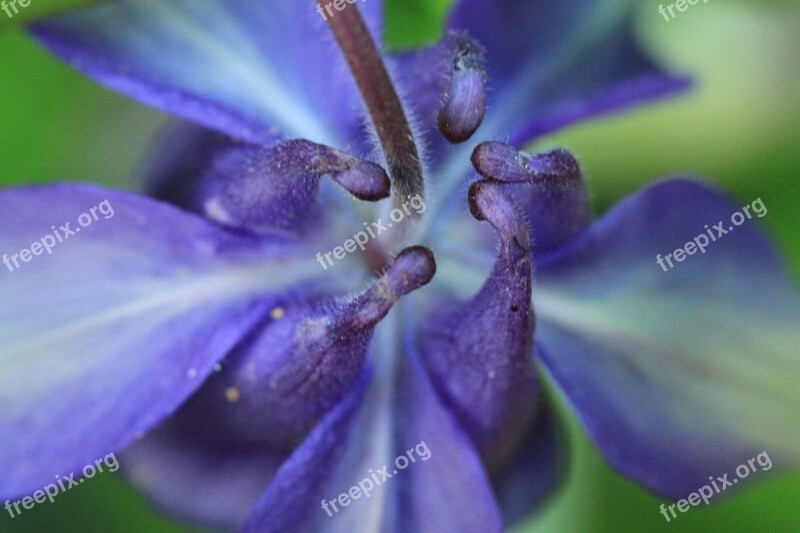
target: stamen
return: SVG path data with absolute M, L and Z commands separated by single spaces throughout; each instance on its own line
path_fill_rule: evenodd
M 395 201 L 399 203 L 414 195 L 424 196 L 424 182 L 421 162 L 414 136 L 399 98 L 374 41 L 356 5 L 347 5 L 345 9 L 326 19 L 328 22 L 353 74 L 372 120 L 387 161 L 394 191 Z

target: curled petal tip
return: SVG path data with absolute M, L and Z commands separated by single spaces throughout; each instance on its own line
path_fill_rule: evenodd
M 317 175 L 327 174 L 356 198 L 368 201 L 377 201 L 388 197 L 390 193 L 391 183 L 387 172 L 379 165 L 333 148 L 303 140 L 292 141 L 298 149 L 299 154 L 305 153 L 311 162 L 310 169 Z
M 315 209 L 319 183 L 323 176 L 328 176 L 357 198 L 371 202 L 389 197 L 391 185 L 387 173 L 378 165 L 333 148 L 303 139 L 293 139 L 267 147 L 248 145 L 226 145 L 214 157 L 209 169 L 200 179 L 201 202 L 206 216 L 224 225 L 260 233 L 283 232 L 287 231 L 301 233 L 309 228 L 316 217 L 309 215 Z
M 384 169 L 377 164 L 367 161 L 358 160 L 354 166 L 345 170 L 331 174 L 331 178 L 347 190 L 355 197 L 361 200 L 368 201 L 377 201 L 387 198 L 391 192 L 391 183 L 388 175 Z
M 353 321 L 360 327 L 375 325 L 386 315 L 399 298 L 429 283 L 436 271 L 436 264 L 433 254 L 429 249 L 419 246 L 414 246 L 405 249 L 398 254 L 379 279 L 368 291 L 350 304 L 351 308 L 355 310 L 353 314 Z
M 518 153 L 517 163 L 529 177 L 529 181 L 536 181 L 547 182 L 550 180 L 557 182 L 569 181 L 572 182 L 578 182 L 582 180 L 580 166 L 576 158 L 568 151 L 564 149 L 555 149 L 541 154 L 531 155 L 521 152 Z
M 447 40 L 453 45 L 452 71 L 449 87 L 444 96 L 444 104 L 438 116 L 438 126 L 441 133 L 452 143 L 460 143 L 470 138 L 482 123 L 486 111 L 487 89 L 486 75 L 484 64 L 482 47 L 474 41 L 462 36 L 453 36 Z
M 467 70 L 454 73 L 446 102 L 438 117 L 438 126 L 441 133 L 452 143 L 458 143 L 468 140 L 481 125 L 486 109 L 486 88 L 483 74 L 473 70 Z
M 488 182 L 484 181 L 476 181 L 471 184 L 469 189 L 468 196 L 469 209 L 474 218 L 480 221 L 484 221 L 485 219 L 482 209 L 478 204 L 478 197 L 481 190 Z
M 504 240 L 514 238 L 521 247 L 526 250 L 530 250 L 530 242 L 525 224 L 521 214 L 508 193 L 503 190 L 501 185 L 488 181 L 478 181 L 471 185 L 469 191 L 469 201 L 470 211 L 476 219 L 489 222 Z
M 569 152 L 563 149 L 557 149 L 540 154 L 530 155 L 517 149 L 513 146 L 505 143 L 490 141 L 478 145 L 473 152 L 471 160 L 478 173 L 485 178 L 507 183 L 546 183 L 556 181 L 580 181 L 581 175 L 579 164 L 576 158 Z
M 429 283 L 436 272 L 436 265 L 433 253 L 427 248 L 420 246 L 414 246 L 405 249 L 399 253 L 392 264 L 384 274 L 393 293 L 399 296 L 407 294 Z

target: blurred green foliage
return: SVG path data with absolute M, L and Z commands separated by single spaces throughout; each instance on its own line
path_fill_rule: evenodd
M 657 0 L 640 4 L 640 35 L 652 53 L 673 70 L 696 75 L 697 89 L 680 97 L 618 115 L 583 124 L 538 142 L 534 148 L 563 145 L 577 153 L 590 177 L 596 207 L 599 214 L 623 196 L 664 175 L 686 173 L 702 176 L 723 188 L 743 204 L 761 197 L 770 211 L 763 220 L 787 255 L 792 268 L 800 274 L 800 149 L 800 65 L 800 12 L 797 1 L 715 2 L 666 24 L 657 15 Z M 164 117 L 90 83 L 44 53 L 20 31 L 20 23 L 42 14 L 87 2 L 83 0 L 35 0 L 27 12 L 9 22 L 0 18 L 0 185 L 63 180 L 91 181 L 124 188 L 135 187 L 133 177 L 154 132 L 163 124 Z M 800 477 L 772 477 L 723 499 L 710 509 L 696 508 L 667 524 L 659 513 L 660 500 L 612 472 L 593 449 L 573 418 L 569 422 L 573 444 L 573 464 L 564 489 L 521 531 L 800 531 Z M 0 531 L 28 532 L 33 531 L 188 531 L 159 517 L 115 475 L 104 474 L 75 490 L 60 495 L 54 504 L 41 504 L 13 520 L 0 515 Z M 436 36 L 448 2 L 444 0 L 397 0 L 389 3 L 388 39 L 392 47 L 428 42 Z

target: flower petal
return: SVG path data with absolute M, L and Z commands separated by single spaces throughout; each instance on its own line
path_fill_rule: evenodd
M 547 498 L 551 496 L 565 479 L 569 461 L 569 444 L 566 427 L 561 423 L 555 410 L 548 402 L 541 401 L 536 420 L 527 431 L 519 454 L 497 474 L 493 476 L 493 484 L 503 515 L 505 526 L 509 527 L 526 518 L 541 507 Z
M 361 408 L 371 373 L 366 370 L 345 397 L 326 416 L 282 466 L 270 485 L 260 498 L 242 530 L 246 532 L 281 532 L 308 531 L 308 524 L 321 523 L 328 518 L 318 504 L 322 496 L 320 490 L 331 476 L 335 465 L 347 448 L 345 444 L 351 436 L 357 412 Z
M 406 102 L 415 119 L 422 126 L 424 135 L 438 128 L 440 133 L 452 142 L 461 142 L 469 138 L 481 124 L 486 110 L 486 77 L 481 44 L 458 32 L 448 32 L 437 44 L 422 49 L 394 54 L 391 59 L 396 78 L 407 97 Z M 444 146 L 439 135 L 433 135 L 425 141 L 433 143 L 441 150 Z
M 188 421 L 179 413 L 141 440 L 133 443 L 120 457 L 120 463 L 129 481 L 157 507 L 174 518 L 218 529 L 237 530 L 244 524 L 253 507 L 285 459 L 286 453 L 266 446 L 217 441 L 207 433 L 207 426 L 214 421 L 207 418 L 205 425 L 199 426 L 196 419 L 191 419 L 192 426 L 187 425 Z
M 276 129 L 289 137 L 301 137 L 342 148 L 360 131 L 358 92 L 322 18 L 311 5 L 281 0 L 240 0 L 221 3 L 208 0 L 119 0 L 58 16 L 35 24 L 32 32 L 54 53 L 102 84 L 144 103 L 249 141 L 263 143 L 273 138 Z M 379 30 L 384 2 L 373 0 L 361 7 L 375 32 Z
M 484 466 L 476 449 L 451 413 L 439 399 L 416 354 L 410 352 L 401 363 L 398 390 L 398 456 L 422 441 L 429 450 L 429 460 L 411 466 L 399 475 L 408 477 L 406 486 L 400 490 L 400 506 L 403 525 L 408 524 L 411 531 L 456 531 L 503 532 L 502 518 Z
M 502 523 L 488 478 L 473 445 L 438 398 L 416 355 L 404 352 L 397 337 L 400 325 L 396 311 L 379 325 L 373 349 L 376 363 L 372 381 L 360 408 L 350 424 L 326 427 L 323 423 L 287 462 L 263 497 L 249 523 L 251 531 L 452 531 L 502 531 Z M 336 504 L 340 495 L 360 485 L 367 488 L 369 496 L 362 491 L 346 505 Z M 395 458 L 407 455 L 412 448 L 414 460 L 399 468 Z M 287 501 L 287 494 L 297 495 Z M 324 499 L 328 510 L 321 504 Z
M 488 221 L 498 233 L 500 243 L 498 257 L 489 277 L 477 294 L 467 301 L 463 301 L 429 321 L 430 325 L 422 340 L 424 347 L 422 357 L 437 389 L 472 440 L 490 471 L 503 464 L 518 448 L 527 428 L 533 423 L 538 395 L 538 386 L 531 358 L 534 318 L 531 306 L 531 270 L 529 242 L 524 221 L 518 209 L 500 184 L 480 180 L 472 185 L 470 194 L 471 206 L 476 218 Z
M 591 222 L 588 193 L 583 175 L 575 157 L 566 150 L 558 149 L 543 154 L 529 155 L 508 144 L 496 142 L 486 142 L 477 146 L 471 159 L 478 173 L 488 179 L 508 184 L 520 203 L 533 236 L 532 248 L 535 254 L 547 250 L 565 242 L 586 228 Z
M 538 323 L 538 345 L 545 362 L 579 413 L 588 432 L 612 466 L 651 489 L 675 497 L 684 497 L 708 482 L 709 475 L 721 475 L 765 450 L 780 471 L 800 465 L 800 355 L 800 302 L 775 252 L 752 220 L 736 228 L 731 218 L 740 208 L 704 186 L 680 179 L 658 184 L 629 199 L 563 249 L 539 260 L 534 294 Z M 696 243 L 706 245 L 702 254 L 695 244 L 693 253 L 667 272 L 656 263 L 656 256 L 668 254 L 699 236 Z M 708 238 L 707 227 L 717 224 L 729 234 Z M 749 207 L 751 214 L 767 214 L 756 201 Z
M 211 416 L 216 420 L 219 434 L 239 442 L 265 442 L 288 449 L 295 447 L 340 399 L 362 372 L 367 356 L 367 349 L 375 327 L 401 297 L 428 283 L 436 270 L 431 252 L 421 247 L 411 247 L 400 252 L 384 274 L 365 292 L 347 301 L 336 301 L 332 298 L 315 298 L 310 294 L 306 295 L 307 300 L 279 307 L 280 312 L 272 316 L 270 322 L 244 340 L 227 358 L 221 372 L 211 377 L 206 386 L 192 400 L 201 418 Z M 226 396 L 235 390 L 236 402 L 226 401 Z
M 467 161 L 480 140 L 502 140 L 519 147 L 569 124 L 671 94 L 688 87 L 688 80 L 663 73 L 640 49 L 635 39 L 632 21 L 633 0 L 585 0 L 568 2 L 552 0 L 525 2 L 513 0 L 461 0 L 454 8 L 448 27 L 453 31 L 462 31 L 485 47 L 489 90 L 488 113 L 473 140 L 444 151 L 441 143 L 431 143 L 432 150 L 428 156 L 436 181 L 428 200 L 429 218 L 440 220 L 454 216 L 460 206 L 458 193 L 470 172 Z M 418 52 L 416 61 L 405 59 L 397 77 L 403 81 L 412 78 L 411 73 L 431 69 L 431 51 Z M 408 93 L 416 86 L 406 82 Z
M 0 249 L 5 255 L 0 288 L 0 430 L 4 436 L 0 448 L 0 496 L 14 496 L 41 487 L 55 477 L 124 447 L 138 434 L 151 428 L 183 402 L 204 380 L 213 367 L 264 312 L 257 304 L 267 295 L 311 279 L 321 271 L 309 251 L 275 241 L 259 241 L 229 233 L 200 218 L 144 197 L 90 186 L 60 185 L 1 190 L 0 198 Z
M 201 178 L 208 170 L 219 153 L 229 149 L 232 145 L 241 144 L 229 136 L 186 121 L 174 120 L 153 139 L 143 171 L 142 181 L 142 192 L 147 195 L 173 204 L 182 208 L 203 215 L 204 209 L 201 202 L 197 202 L 197 190 Z M 262 144 L 272 146 L 281 140 L 277 138 Z
M 506 0 L 462 0 L 455 6 L 448 26 L 455 30 L 465 30 L 486 47 L 486 61 L 494 104 L 483 136 L 492 138 L 511 133 L 511 143 L 521 146 L 532 139 L 576 121 L 666 95 L 686 87 L 687 81 L 664 74 L 642 53 L 633 36 L 631 9 L 635 4 L 631 0 L 565 2 L 556 0 L 525 2 Z
M 323 209 L 317 203 L 320 180 L 326 174 L 356 197 L 363 200 L 374 201 L 388 197 L 390 192 L 389 177 L 380 165 L 356 158 L 346 153 L 302 139 L 292 139 L 267 148 L 252 145 L 230 146 L 218 153 L 209 170 L 200 180 L 195 200 L 208 218 L 226 226 L 262 234 L 281 232 L 291 235 L 304 233 L 318 224 Z

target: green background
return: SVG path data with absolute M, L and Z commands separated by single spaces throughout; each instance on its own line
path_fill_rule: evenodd
M 743 205 L 761 197 L 769 211 L 760 221 L 771 230 L 794 272 L 800 275 L 800 97 L 800 7 L 796 1 L 738 2 L 712 0 L 707 4 L 699 4 L 668 24 L 657 13 L 658 2 L 641 2 L 638 31 L 650 52 L 675 71 L 694 74 L 698 87 L 687 95 L 619 115 L 576 126 L 538 143 L 535 148 L 563 145 L 578 155 L 589 176 L 596 210 L 600 214 L 621 198 L 655 179 L 672 174 L 694 174 L 719 185 Z M 0 11 L 0 185 L 63 180 L 92 181 L 129 189 L 152 135 L 164 123 L 164 117 L 90 83 L 44 53 L 21 32 L 19 23 L 55 9 L 86 2 L 33 0 L 32 5 L 11 21 Z M 658 510 L 661 501 L 608 469 L 571 418 L 572 464 L 564 488 L 521 530 L 552 531 L 800 531 L 800 476 L 760 475 L 762 480 L 730 495 L 711 508 L 694 508 L 667 524 Z M 14 519 L 0 515 L 0 531 L 188 531 L 157 516 L 117 475 L 106 473 Z M 423 42 L 435 36 L 447 4 L 446 0 L 403 0 L 390 2 L 389 42 L 394 46 Z

